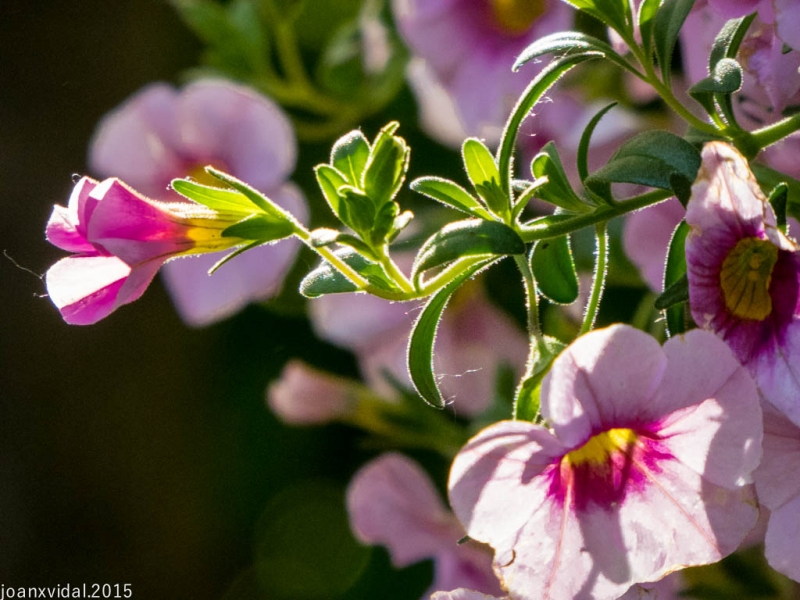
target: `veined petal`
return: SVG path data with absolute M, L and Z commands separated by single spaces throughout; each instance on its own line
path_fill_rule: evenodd
M 562 456 L 569 450 L 544 428 L 523 421 L 503 421 L 487 428 L 471 439 L 459 453 L 451 466 L 448 488 L 451 506 L 471 537 L 494 547 L 510 547 L 518 532 L 540 507 L 550 502 L 552 479 Z
M 629 327 L 618 325 L 584 335 L 563 352 L 542 384 L 542 414 L 552 426 L 557 436 L 568 446 L 580 445 L 597 431 L 639 423 L 651 417 L 648 400 L 653 397 L 661 381 L 666 365 L 666 358 L 655 338 Z M 620 365 L 630 365 L 623 378 L 619 375 Z

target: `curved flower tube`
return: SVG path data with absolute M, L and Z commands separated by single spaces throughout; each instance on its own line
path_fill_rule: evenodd
M 84 176 L 74 187 L 67 208 L 56 204 L 46 227 L 47 240 L 56 246 L 74 254 L 59 261 L 47 271 L 45 280 L 49 296 L 68 323 L 84 325 L 96 323 L 121 306 L 139 298 L 162 265 L 170 259 L 184 255 L 215 252 L 243 244 L 245 240 L 235 237 L 222 237 L 223 230 L 237 222 L 244 215 L 221 214 L 194 203 L 162 203 L 146 198 L 114 177 L 99 183 Z

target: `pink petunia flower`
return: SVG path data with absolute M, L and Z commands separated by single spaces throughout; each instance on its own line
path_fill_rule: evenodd
M 705 145 L 702 154 L 703 162 L 688 205 L 686 219 L 691 228 L 686 245 L 686 255 L 690 302 L 693 318 L 702 327 L 711 330 L 727 342 L 740 362 L 749 369 L 764 396 L 796 423 L 800 424 L 800 308 L 800 256 L 795 243 L 779 231 L 772 209 L 749 169 L 747 161 L 731 146 L 717 141 Z
M 445 397 L 451 399 L 456 411 L 467 416 L 475 416 L 486 410 L 492 401 L 498 368 L 504 364 L 511 367 L 519 376 L 523 371 L 528 351 L 527 338 L 523 331 L 490 302 L 476 286 L 467 286 L 456 296 L 452 305 L 445 313 L 437 334 L 434 364 Z M 363 295 L 330 295 L 313 300 L 309 307 L 313 327 L 320 337 L 356 352 L 364 379 L 378 393 L 388 397 L 396 396 L 396 390 L 387 381 L 387 374 L 397 382 L 411 387 L 407 366 L 407 347 L 411 328 L 419 310 L 418 305 L 406 303 L 391 303 L 375 297 Z
M 49 296 L 68 323 L 85 325 L 97 322 L 121 306 L 137 299 L 142 295 L 156 273 L 167 260 L 188 254 L 213 253 L 242 244 L 245 240 L 235 237 L 222 237 L 223 230 L 248 215 L 244 214 L 221 214 L 194 203 L 161 203 L 144 197 L 117 179 L 108 179 L 100 183 L 85 177 L 75 185 L 67 207 L 56 205 L 46 227 L 47 240 L 56 246 L 74 254 L 59 261 L 47 271 L 45 280 Z
M 351 480 L 347 492 L 347 507 L 353 532 L 356 538 L 365 544 L 385 546 L 389 552 L 393 565 L 399 568 L 427 559 L 434 560 L 434 582 L 424 598 L 436 590 L 449 590 L 463 585 L 492 594 L 501 592 L 498 582 L 492 571 L 491 555 L 488 550 L 472 542 L 459 545 L 459 540 L 464 537 L 464 531 L 453 514 L 445 508 L 431 480 L 419 466 L 407 457 L 396 453 L 387 453 L 375 459 L 360 469 Z
M 457 147 L 466 136 L 478 136 L 493 144 L 498 141 L 504 123 L 517 98 L 541 67 L 533 64 L 526 65 L 516 74 L 510 69 L 518 55 L 531 43 L 544 35 L 571 28 L 574 11 L 565 3 L 557 0 L 538 0 L 534 2 L 514 0 L 393 0 L 392 7 L 399 32 L 414 55 L 407 75 L 420 106 L 421 121 L 428 133 L 443 143 Z
M 289 120 L 277 105 L 245 87 L 220 80 L 200 80 L 178 91 L 166 84 L 157 83 L 147 86 L 105 117 L 99 125 L 90 148 L 90 166 L 103 176 L 118 176 L 153 198 L 181 200 L 168 186 L 171 179 L 193 176 L 210 185 L 220 185 L 204 179 L 203 167 L 209 164 L 226 171 L 264 193 L 302 221 L 306 220 L 307 208 L 301 190 L 287 180 L 296 163 L 296 140 Z M 203 326 L 233 314 L 249 303 L 267 300 L 278 291 L 299 247 L 293 239 L 279 244 L 255 248 L 228 263 L 210 277 L 206 272 L 221 257 L 208 255 L 170 262 L 163 270 L 167 288 L 182 318 L 190 325 Z
M 713 563 L 735 550 L 755 522 L 758 514 L 749 480 L 761 454 L 761 414 L 756 387 L 746 370 L 740 366 L 724 343 L 710 333 L 698 330 L 671 339 L 662 347 L 650 336 L 623 324 L 589 333 L 571 344 L 555 361 L 541 388 L 542 414 L 552 429 L 521 421 L 502 421 L 480 432 L 460 451 L 453 464 L 448 485 L 451 505 L 470 537 L 495 549 L 495 567 L 511 597 L 517 600 L 580 599 L 609 600 L 618 598 L 635 583 L 655 581 L 686 566 Z
M 797 541 L 800 535 L 800 479 L 796 476 L 800 469 L 800 428 L 788 420 L 779 412 L 766 405 L 764 409 L 764 427 L 763 456 L 760 464 L 754 475 L 754 479 L 759 501 L 771 511 L 768 522 L 765 540 L 765 555 L 770 565 L 778 571 L 800 582 L 800 556 L 797 551 Z

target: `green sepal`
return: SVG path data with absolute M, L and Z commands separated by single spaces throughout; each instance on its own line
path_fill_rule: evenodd
M 418 318 L 414 324 L 408 346 L 408 367 L 411 380 L 417 392 L 425 402 L 435 408 L 443 409 L 446 404 L 439 389 L 433 370 L 433 352 L 436 332 L 444 310 L 451 297 L 462 284 L 480 270 L 492 263 L 495 258 L 475 264 L 431 297 Z
M 540 394 L 542 381 L 550 369 L 554 360 L 566 346 L 565 344 L 555 338 L 548 336 L 544 336 L 541 344 L 533 343 L 525 374 L 520 382 L 515 394 L 513 414 L 515 420 L 538 422 L 541 416 L 540 411 Z
M 469 215 L 492 220 L 492 217 L 479 201 L 463 188 L 457 184 L 444 178 L 430 176 L 416 179 L 410 184 L 410 188 L 416 192 L 422 194 Z
M 173 190 L 185 197 L 218 212 L 232 212 L 237 213 L 246 212 L 252 212 L 253 208 L 252 202 L 240 192 L 231 189 L 203 185 L 188 179 L 175 179 L 170 183 Z
M 578 298 L 579 290 L 579 283 L 570 245 L 569 236 L 565 235 L 560 237 L 540 241 L 535 245 L 531 256 L 531 269 L 539 292 L 554 303 L 561 304 L 571 304 Z
M 550 140 L 534 158 L 531 164 L 532 175 L 537 179 L 546 177 L 548 181 L 534 194 L 539 198 L 568 211 L 581 213 L 590 211 L 592 208 L 574 192 L 562 164 L 554 143 Z
M 501 216 L 507 214 L 509 210 L 509 200 L 503 192 L 500 186 L 500 174 L 493 155 L 483 143 L 476 138 L 469 138 L 462 144 L 462 158 L 468 176 L 476 191 L 484 200 L 489 209 L 495 214 Z
M 370 145 L 360 130 L 354 130 L 337 140 L 332 149 L 330 163 L 347 181 L 352 186 L 360 188 L 363 184 L 362 178 L 370 153 Z
M 719 109 L 724 120 L 730 124 L 736 124 L 730 99 L 730 95 L 736 92 L 742 87 L 743 70 L 740 64 L 733 58 L 723 58 L 717 62 L 710 76 L 699 81 L 688 90 L 689 95 L 700 103 L 709 115 L 713 115 Z
M 369 158 L 365 166 L 363 176 L 363 190 L 378 209 L 394 198 L 403 183 L 408 167 L 410 155 L 410 151 L 404 139 L 393 134 L 400 125 L 396 122 L 392 122 L 381 129 L 371 150 Z
M 319 164 L 314 169 L 316 178 L 324 197 L 329 205 L 332 211 L 337 217 L 341 218 L 341 204 L 342 200 L 338 190 L 348 184 L 348 180 L 341 172 L 327 164 Z
M 769 202 L 775 213 L 777 227 L 784 233 L 786 233 L 787 221 L 787 205 L 789 190 L 787 182 L 780 182 L 770 193 L 769 198 Z
M 687 191 L 695 180 L 701 163 L 700 153 L 692 144 L 669 132 L 653 130 L 639 134 L 624 143 L 604 166 L 590 175 L 586 181 L 587 186 L 597 189 L 612 182 L 634 183 L 662 189 L 672 190 L 685 206 L 688 200 Z
M 500 256 L 522 254 L 526 251 L 526 245 L 513 229 L 503 223 L 478 219 L 470 219 L 449 224 L 426 240 L 418 252 L 412 270 L 412 279 L 416 281 L 422 272 L 466 257 L 485 256 Z
M 207 272 L 209 276 L 214 274 L 217 270 L 229 261 L 243 253 L 264 243 L 261 241 L 253 241 L 253 242 L 237 248 L 232 252 L 226 255 L 216 262 Z
M 552 53 L 556 55 L 579 54 L 590 52 L 600 53 L 615 64 L 631 72 L 636 73 L 636 69 L 606 42 L 587 34 L 574 31 L 566 31 L 548 35 L 537 40 L 527 47 L 517 58 L 512 68 L 515 71 L 528 62 L 548 53 Z
M 684 220 L 674 230 L 669 246 L 664 275 L 664 291 L 670 290 L 670 296 L 680 291 L 680 280 L 686 277 L 687 271 L 685 252 L 685 246 L 686 238 L 690 231 L 690 227 Z M 673 336 L 684 332 L 686 328 L 688 302 L 678 302 L 666 308 L 667 334 Z M 687 299 L 688 297 L 688 279 L 687 281 Z M 678 288 L 670 289 L 677 284 Z
M 653 37 L 655 53 L 661 70 L 662 79 L 665 84 L 670 82 L 672 59 L 675 47 L 682 26 L 694 4 L 695 0 L 665 0 L 661 5 L 653 18 Z
M 357 286 L 327 261 L 323 261 L 321 265 L 304 277 L 299 286 L 299 290 L 302 295 L 309 298 L 315 298 L 327 294 L 354 292 L 358 290 Z M 370 284 L 381 289 L 395 291 L 396 287 L 381 266 L 369 260 L 365 257 L 351 249 L 339 249 L 335 253 L 340 259 L 366 279 Z
M 233 237 L 245 240 L 252 240 L 262 242 L 266 242 L 273 241 L 285 238 L 295 233 L 295 227 L 293 223 L 285 220 L 278 220 L 268 215 L 255 213 L 246 217 L 240 221 L 226 228 L 222 232 L 222 237 Z
M 259 192 L 244 182 L 211 166 L 206 166 L 205 171 L 211 175 L 227 184 L 240 192 L 253 204 L 267 214 L 277 219 L 284 220 L 293 220 L 292 216 L 273 202 L 263 194 Z

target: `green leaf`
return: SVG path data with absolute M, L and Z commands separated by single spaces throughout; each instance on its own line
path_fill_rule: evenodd
M 590 14 L 601 22 L 621 33 L 625 33 L 628 38 L 632 38 L 632 25 L 630 21 L 630 8 L 627 0 L 565 0 L 571 5 Z
M 244 182 L 211 166 L 207 166 L 204 170 L 208 173 L 242 193 L 244 196 L 265 213 L 278 219 L 289 220 L 293 220 L 292 216 L 268 198 Z
M 448 224 L 424 243 L 417 254 L 412 271 L 412 278 L 416 280 L 422 272 L 465 257 L 482 255 L 497 256 L 523 254 L 526 249 L 525 244 L 513 229 L 500 222 L 475 219 L 469 219 Z
M 618 104 L 617 102 L 612 102 L 599 111 L 593 117 L 587 125 L 581 137 L 577 152 L 577 167 L 581 183 L 588 177 L 588 153 L 591 137 L 598 123 L 607 112 Z
M 531 165 L 531 172 L 535 179 L 546 177 L 548 181 L 538 189 L 535 196 L 566 210 L 573 212 L 587 212 L 592 209 L 574 192 L 566 174 L 554 143 L 550 140 L 534 158 Z
M 482 142 L 476 138 L 469 138 L 462 144 L 462 158 L 469 178 L 478 193 L 485 201 L 490 210 L 498 215 L 508 214 L 509 206 L 509 201 L 500 187 L 500 174 L 492 154 Z
M 237 213 L 254 211 L 251 201 L 238 191 L 199 184 L 189 179 L 174 179 L 171 183 L 171 187 L 178 193 L 187 198 L 218 212 L 232 212 Z
M 685 200 L 685 192 L 696 178 L 701 162 L 700 154 L 692 144 L 673 134 L 665 131 L 647 131 L 636 136 L 625 142 L 611 158 L 607 164 L 587 178 L 586 185 L 593 187 L 614 182 L 634 183 L 673 191 Z
M 358 290 L 357 286 L 347 278 L 327 261 L 323 261 L 321 265 L 304 277 L 300 284 L 300 292 L 304 297 L 313 298 L 327 294 L 353 292 Z M 371 284 L 379 288 L 389 290 L 396 290 L 395 286 L 380 265 L 370 261 L 360 254 L 347 248 L 334 252 L 338 257 L 361 275 Z
M 556 55 L 573 54 L 580 54 L 588 52 L 593 52 L 601 54 L 615 64 L 631 72 L 637 72 L 633 66 L 615 51 L 611 45 L 595 37 L 584 33 L 573 31 L 556 33 L 540 38 L 526 48 L 517 58 L 512 68 L 515 71 L 528 62 L 548 53 L 552 53 Z
M 649 58 L 652 54 L 653 42 L 653 19 L 661 4 L 661 0 L 645 0 L 640 4 L 637 17 L 642 41 L 642 45 L 645 53 Z
M 362 176 L 370 154 L 370 145 L 360 130 L 354 130 L 338 139 L 331 150 L 331 165 L 346 178 L 350 185 L 360 188 L 363 184 Z
M 498 153 L 497 168 L 502 177 L 501 186 L 505 193 L 510 193 L 512 174 L 512 159 L 520 126 L 523 121 L 541 98 L 565 73 L 581 62 L 603 56 L 602 52 L 588 51 L 586 53 L 563 56 L 551 61 L 536 77 L 528 86 L 520 97 L 513 109 L 506 123 L 502 136 Z
M 395 220 L 399 214 L 400 210 L 398 203 L 393 201 L 385 204 L 379 209 L 376 215 L 374 224 L 370 233 L 370 240 L 374 248 L 383 244 L 388 236 L 392 231 Z
M 393 122 L 383 128 L 379 133 L 373 146 L 363 174 L 363 190 L 378 209 L 384 204 L 393 199 L 403 182 L 408 168 L 410 152 L 404 139 L 392 134 L 400 124 Z
M 579 291 L 579 283 L 568 236 L 564 235 L 559 237 L 540 241 L 536 244 L 531 256 L 531 268 L 539 291 L 551 301 L 560 304 L 570 304 L 577 299 Z
M 291 222 L 284 220 L 278 220 L 268 215 L 255 213 L 249 216 L 223 230 L 222 237 L 236 237 L 245 240 L 252 240 L 262 242 L 275 241 L 292 235 L 295 231 L 295 227 Z
M 445 407 L 445 402 L 438 387 L 433 370 L 433 352 L 436 333 L 443 312 L 450 298 L 461 285 L 480 270 L 493 262 L 492 259 L 475 264 L 430 298 L 414 325 L 409 341 L 408 352 L 408 365 L 410 376 L 415 388 L 421 397 L 431 406 L 441 409 Z
M 691 228 L 685 221 L 681 221 L 674 231 L 671 239 L 667 256 L 664 279 L 664 290 L 670 290 L 670 295 L 680 291 L 679 281 L 686 277 L 687 271 L 685 255 L 685 240 Z M 666 309 L 667 325 L 667 333 L 671 336 L 683 333 L 686 329 L 687 316 L 686 312 L 688 304 L 684 302 L 672 305 Z M 688 280 L 687 282 L 687 298 L 688 296 Z M 678 287 L 672 289 L 677 283 Z M 660 298 L 656 300 L 667 301 Z
M 446 205 L 468 214 L 486 219 L 492 218 L 479 201 L 457 184 L 449 180 L 437 177 L 422 177 L 412 182 L 410 186 L 413 191 L 425 195 Z
M 759 184 L 763 190 L 773 190 L 781 184 L 785 184 L 787 188 L 786 214 L 800 221 L 800 181 L 783 173 L 757 163 L 751 163 L 750 167 L 757 178 Z M 797 232 L 791 232 L 796 236 Z
M 375 223 L 376 215 L 376 208 L 371 199 L 363 192 L 351 186 L 344 186 L 338 191 L 341 198 L 340 211 L 340 217 L 343 222 L 364 237 L 368 237 L 368 235 Z
M 325 164 L 320 164 L 315 167 L 315 174 L 319 185 L 325 198 L 334 214 L 341 218 L 341 197 L 338 190 L 349 183 L 347 180 L 337 169 Z
M 718 62 L 725 58 L 735 58 L 748 29 L 755 18 L 756 14 L 755 12 L 747 16 L 727 21 L 723 28 L 715 38 L 709 58 L 709 72 L 713 73 Z
M 681 29 L 686 18 L 694 5 L 695 0 L 665 0 L 654 16 L 653 23 L 654 46 L 657 59 L 661 69 L 662 79 L 666 83 L 670 82 L 672 59 L 676 43 Z
M 527 369 L 515 393 L 514 408 L 514 419 L 535 422 L 540 419 L 540 393 L 542 380 L 549 371 L 553 361 L 567 345 L 550 336 L 544 336 L 544 344 L 534 344 L 532 347 Z

